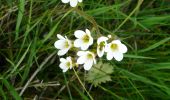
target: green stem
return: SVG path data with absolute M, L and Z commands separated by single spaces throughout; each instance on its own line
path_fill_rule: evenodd
M 79 77 L 77 73 L 73 67 L 73 69 L 75 74 L 78 80 L 86 92 L 90 98 L 92 100 L 94 100 L 87 90 L 82 82 Z

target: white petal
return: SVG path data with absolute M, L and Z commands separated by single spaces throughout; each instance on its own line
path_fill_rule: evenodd
M 78 2 L 78 0 L 70 0 L 70 3 L 71 7 L 76 7 L 76 6 Z
M 86 31 L 86 33 L 89 37 L 89 43 L 87 44 L 92 45 L 93 43 L 93 39 L 91 35 L 91 33 L 88 29 L 84 30 Z
M 64 3 L 68 3 L 70 0 L 60 0 Z
M 109 52 L 110 51 L 110 47 L 111 43 L 110 43 L 106 45 L 105 48 L 105 52 Z
M 93 64 L 93 60 L 87 60 L 84 65 L 84 69 L 86 70 L 90 70 Z
M 114 56 L 112 52 L 110 50 L 107 54 L 107 60 L 111 60 L 113 57 Z
M 81 44 L 81 50 L 87 50 L 89 46 L 88 44 Z
M 66 58 L 67 60 L 70 64 L 69 68 L 71 69 L 72 67 L 72 61 L 70 56 Z
M 65 69 L 66 68 L 66 64 L 64 63 L 60 63 L 59 67 L 62 69 Z
M 119 44 L 119 52 L 124 53 L 128 52 L 127 51 L 127 47 L 123 44 Z
M 65 38 L 59 34 L 57 34 L 58 39 L 63 40 L 65 40 Z
M 78 51 L 77 54 L 78 56 L 82 56 L 88 54 L 84 51 Z
M 65 59 L 70 62 L 72 61 L 70 56 Z
M 115 60 L 120 61 L 123 59 L 123 53 L 119 52 L 114 52 L 113 55 L 115 59 Z
M 88 35 L 91 36 L 91 32 L 87 29 L 85 30 Z
M 55 42 L 54 45 L 57 49 L 63 49 L 64 48 L 65 40 L 59 40 Z
M 63 63 L 62 63 L 58 66 L 64 71 L 62 72 L 66 72 L 68 69 L 68 67 Z
M 73 47 L 72 46 L 72 41 L 67 39 L 68 45 L 69 43 L 69 48 Z
M 97 51 L 97 53 L 99 57 L 102 57 L 104 54 L 104 47 L 101 51 L 98 46 Z
M 62 49 L 58 51 L 58 55 L 61 56 L 65 55 L 68 51 L 70 49 Z
M 89 44 L 90 45 L 94 44 L 93 43 L 93 39 L 90 35 Z
M 81 47 L 81 46 L 83 43 L 84 42 L 80 39 L 76 39 L 74 42 L 74 46 L 77 47 Z
M 96 64 L 96 60 L 94 54 L 93 57 L 93 63 Z
M 81 30 L 78 30 L 74 32 L 75 37 L 78 38 L 82 38 L 86 33 L 85 32 Z
M 81 64 L 85 63 L 87 59 L 86 56 L 80 56 L 77 60 L 77 64 Z
M 117 45 L 121 44 L 121 41 L 120 40 L 113 40 L 112 43 L 119 44 Z
M 105 41 L 109 40 L 107 39 L 109 38 L 103 36 L 99 38 L 98 37 L 97 43 L 99 46 L 100 42 Z
M 111 35 L 106 36 L 109 38 L 110 38 L 113 36 Z
M 82 0 L 77 0 L 80 2 L 82 2 Z
M 71 64 L 69 67 L 71 70 L 73 68 L 72 63 Z
M 63 69 L 63 72 L 65 72 L 69 69 Z
M 60 62 L 63 63 L 67 62 L 67 60 L 63 58 L 60 58 Z

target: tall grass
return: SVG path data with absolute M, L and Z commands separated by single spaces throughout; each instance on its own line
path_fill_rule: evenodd
M 105 99 L 110 100 L 114 99 L 119 100 L 147 100 L 151 99 L 166 100 L 170 100 L 170 30 L 170 1 L 166 0 L 84 0 L 77 8 L 72 8 L 67 4 L 61 3 L 61 0 L 0 0 L 0 99 L 5 100 L 9 100 L 13 99 L 20 100 L 24 99 L 28 100 L 37 99 L 43 100 L 64 99 L 68 99 L 72 100 L 77 99 L 90 100 L 88 99 L 101 100 Z M 111 76 L 113 81 L 103 83 L 95 87 L 90 83 L 85 80 L 86 72 L 80 69 L 71 70 L 63 74 L 59 66 L 59 58 L 53 45 L 57 39 L 56 34 L 66 35 L 69 37 L 73 37 L 74 30 L 81 29 L 89 28 L 91 30 L 95 30 L 94 35 L 101 34 L 107 36 L 108 34 L 112 34 L 112 36 L 117 36 L 128 46 L 128 52 L 120 63 L 114 60 L 108 62 L 114 66 L 114 72 Z M 105 57 L 101 60 L 105 61 Z

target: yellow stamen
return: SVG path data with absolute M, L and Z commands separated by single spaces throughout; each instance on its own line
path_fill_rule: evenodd
M 67 40 L 64 45 L 65 48 L 68 48 L 69 46 L 69 44 Z
M 67 62 L 66 65 L 68 67 L 70 67 L 71 63 L 70 65 L 70 62 Z
M 103 47 L 105 46 L 105 42 L 103 41 L 104 42 L 100 42 L 99 46 L 99 50 L 102 51 Z
M 89 41 L 89 36 L 87 35 L 86 34 L 83 38 L 83 42 L 88 43 Z
M 88 53 L 87 56 L 88 59 L 92 59 L 93 57 L 93 55 Z
M 113 43 L 112 43 L 110 47 L 112 50 L 112 51 L 116 51 L 118 49 L 118 45 Z

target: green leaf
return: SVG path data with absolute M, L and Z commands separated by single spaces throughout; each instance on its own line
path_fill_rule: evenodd
M 25 6 L 25 0 L 19 0 L 19 3 L 18 14 L 16 26 L 16 39 L 17 39 L 19 35 L 19 31 L 22 20 L 24 14 Z
M 6 79 L 2 79 L 2 82 L 7 89 L 11 94 L 13 97 L 14 98 L 16 98 L 13 100 L 23 100 L 21 98 L 15 89 L 12 85 L 12 84 L 7 81 Z
M 144 19 L 140 21 L 144 26 L 149 27 L 153 27 L 155 25 L 164 25 L 169 23 L 169 21 L 170 15 L 162 15 L 164 16 L 160 15 L 162 16 L 149 16 L 142 18 Z
M 101 60 L 99 63 L 93 66 L 87 75 L 87 79 L 86 77 L 87 81 L 88 81 L 93 84 L 95 85 L 93 86 L 96 86 L 102 83 L 105 83 L 107 81 L 111 81 L 111 76 L 109 75 L 113 73 L 113 66 L 108 63 L 103 63 Z
M 124 53 L 124 57 L 130 58 L 141 59 L 154 59 L 156 58 L 142 56 L 137 55 L 125 54 Z
M 168 37 L 152 45 L 147 48 L 143 49 L 139 51 L 140 53 L 144 52 L 149 51 L 156 48 L 161 45 L 170 40 L 170 37 Z

